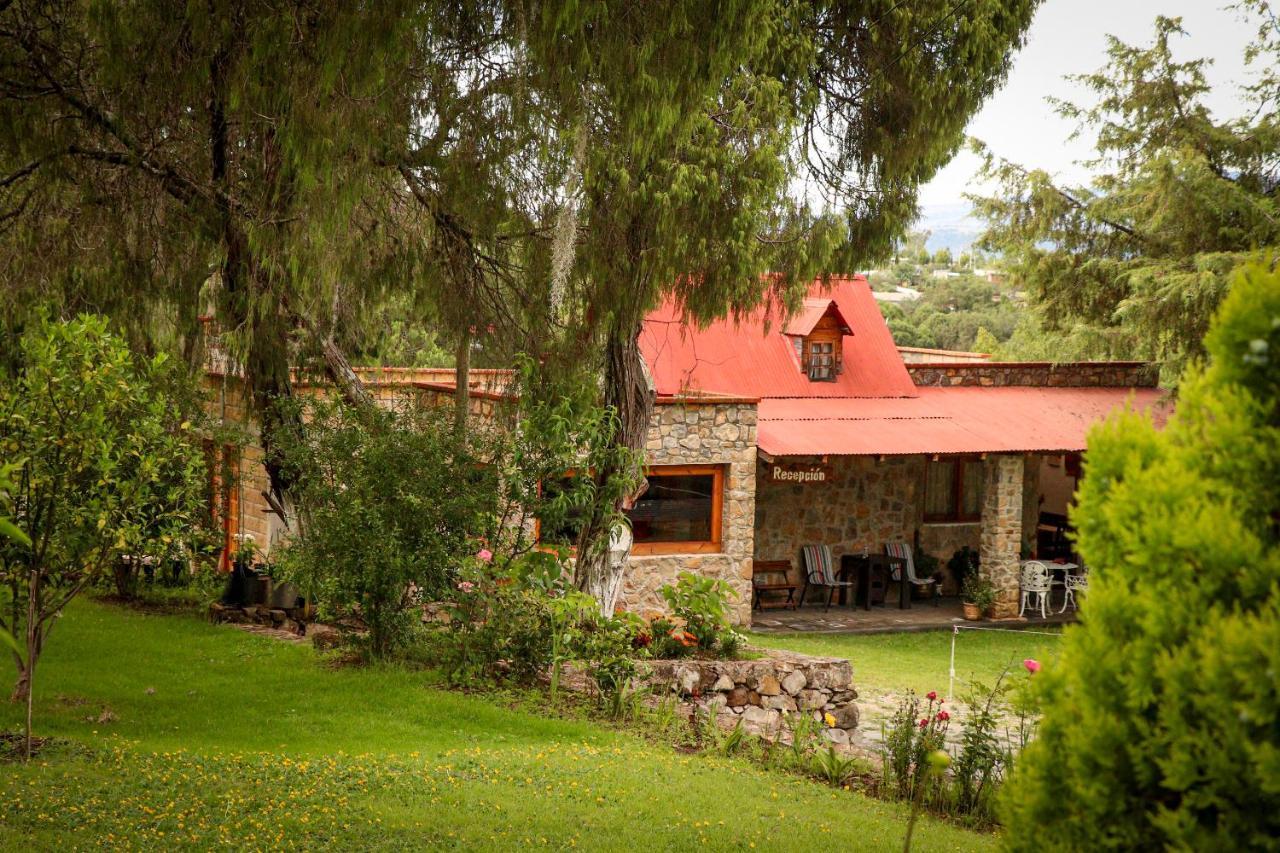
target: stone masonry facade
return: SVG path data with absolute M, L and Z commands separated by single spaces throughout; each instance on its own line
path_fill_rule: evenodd
M 662 585 L 674 583 L 680 573 L 686 571 L 724 580 L 736 594 L 732 604 L 732 621 L 742 625 L 750 625 L 751 605 L 751 582 L 756 491 L 756 403 L 749 400 L 713 400 L 695 399 L 659 400 L 650 421 L 645 448 L 646 461 L 649 466 L 678 465 L 719 465 L 724 467 L 724 480 L 720 551 L 713 553 L 634 555 L 630 556 L 619 601 L 626 609 L 643 614 L 667 609 L 660 592 Z
M 908 363 L 906 367 L 916 386 L 968 386 L 1000 387 L 1007 386 L 1061 387 L 1156 387 L 1159 373 L 1152 364 L 1144 362 L 1086 362 L 1055 364 L 1047 362 L 975 362 L 971 363 Z
M 1020 560 L 1023 537 L 1023 518 L 1025 509 L 1023 496 L 1024 478 L 1024 456 L 1010 454 L 994 454 L 985 459 L 980 558 L 981 574 L 992 582 L 997 592 L 997 599 L 991 614 L 994 619 L 1017 617 L 1020 592 Z

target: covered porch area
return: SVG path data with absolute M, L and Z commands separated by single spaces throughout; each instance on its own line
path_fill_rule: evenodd
M 937 607 L 928 604 L 905 610 L 898 609 L 891 601 L 887 607 L 873 607 L 870 612 L 857 608 L 834 606 L 828 611 L 819 603 L 796 609 L 777 609 L 759 610 L 754 613 L 751 630 L 757 633 L 816 633 L 869 634 L 945 630 L 957 625 L 974 626 L 982 623 L 965 620 L 959 598 L 943 597 Z M 1065 624 L 1076 621 L 1076 611 L 1070 607 L 1062 614 L 1055 607 L 1048 619 L 1016 624 Z
M 815 591 L 812 584 L 802 606 L 792 614 L 757 609 L 752 623 L 767 630 L 902 630 L 947 626 L 960 617 L 960 587 L 976 556 L 977 572 L 994 586 L 997 598 L 989 614 L 998 620 L 1019 618 L 1022 561 L 1033 556 L 1048 560 L 1071 557 L 1066 536 L 1071 500 L 1082 472 L 1080 458 L 1089 426 L 1129 402 L 1143 409 L 1155 403 L 1159 393 L 1115 388 L 922 388 L 915 399 L 765 400 L 760 403 L 753 559 L 758 564 L 786 565 L 790 581 L 802 592 L 807 580 L 803 546 L 826 546 L 835 573 L 843 569 L 845 609 L 825 608 L 830 588 Z M 937 577 L 941 601 L 908 598 L 900 610 L 899 583 L 890 582 L 882 591 L 866 570 L 848 571 L 862 557 L 885 554 L 888 546 L 911 548 L 917 578 Z M 867 597 L 883 599 L 881 607 L 849 608 Z

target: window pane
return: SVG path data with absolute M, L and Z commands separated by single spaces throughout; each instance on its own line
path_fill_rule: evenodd
M 983 480 L 983 463 L 978 460 L 964 461 L 964 466 L 962 490 L 962 514 L 968 517 L 975 517 L 980 516 L 982 508 Z
M 711 540 L 715 478 L 713 474 L 669 475 L 651 473 L 648 478 L 649 488 L 628 514 L 631 523 L 635 542 L 705 542 Z
M 934 461 L 927 462 L 925 500 L 925 516 L 941 518 L 952 518 L 955 514 L 954 491 L 955 461 Z

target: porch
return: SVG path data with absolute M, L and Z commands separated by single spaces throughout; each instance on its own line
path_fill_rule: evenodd
M 829 633 L 868 634 L 944 630 L 957 625 L 968 626 L 983 625 L 1013 629 L 1024 628 L 1033 629 L 1048 625 L 1068 624 L 1076 621 L 1076 610 L 1068 608 L 1064 614 L 1056 611 L 1062 605 L 1055 599 L 1057 606 L 1046 620 L 1037 615 L 1026 620 L 1017 619 L 982 623 L 964 619 L 959 597 L 943 597 L 936 608 L 927 602 L 914 602 L 911 609 L 901 610 L 892 601 L 886 607 L 874 607 L 869 611 L 847 606 L 833 606 L 826 611 L 821 604 L 811 604 L 796 610 L 767 609 L 754 611 L 751 630 L 760 633 Z
M 756 610 L 752 617 L 753 628 L 782 631 L 881 631 L 937 629 L 963 621 L 959 595 L 969 561 L 959 555 L 962 550 L 977 558 L 979 572 L 997 588 L 994 616 L 1004 620 L 1018 617 L 1021 560 L 1034 554 L 1051 560 L 1070 548 L 1062 531 L 1080 470 L 1077 454 L 1028 453 L 835 456 L 762 456 L 757 470 L 754 553 L 756 564 L 785 565 L 799 599 L 807 582 L 801 547 L 820 544 L 830 549 L 835 568 L 861 554 L 884 554 L 887 545 L 910 545 L 917 578 L 940 578 L 941 602 L 915 599 L 908 610 L 898 608 L 898 583 L 888 583 L 886 606 L 824 609 L 828 588 L 810 588 L 806 605 L 797 611 Z M 865 583 L 868 577 L 844 576 L 853 583 Z M 846 598 L 855 599 L 854 588 L 845 588 Z M 765 595 L 766 603 L 781 596 Z

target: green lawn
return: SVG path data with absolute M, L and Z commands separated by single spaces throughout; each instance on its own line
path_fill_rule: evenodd
M 0 765 L 0 849 L 195 848 L 224 845 L 242 848 L 397 849 L 433 846 L 497 849 L 523 845 L 604 849 L 897 849 L 905 831 L 905 809 L 804 780 L 768 774 L 746 762 L 685 754 L 589 723 L 546 718 L 506 709 L 490 699 L 431 689 L 422 673 L 396 668 L 334 669 L 319 661 L 310 649 L 203 623 L 193 618 L 146 615 L 86 601 L 73 607 L 54 632 L 37 677 L 37 732 L 65 739 L 31 766 Z M 997 839 L 924 819 L 916 832 L 918 850 L 981 849 Z M 19 727 L 20 709 L 0 701 L 0 730 Z
M 756 645 L 849 659 L 852 664 L 855 684 L 859 689 L 915 691 L 920 695 L 934 689 L 943 695 L 947 691 L 952 633 L 948 630 L 910 633 L 857 635 L 825 634 L 753 634 L 750 641 Z M 1020 671 L 1023 659 L 1034 658 L 1043 661 L 1053 658 L 1061 641 L 1059 628 L 1045 627 L 1034 630 L 1053 632 L 1053 637 L 1021 630 L 999 631 L 961 631 L 956 641 L 956 692 L 973 679 L 992 684 L 1004 668 L 1011 665 Z

